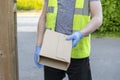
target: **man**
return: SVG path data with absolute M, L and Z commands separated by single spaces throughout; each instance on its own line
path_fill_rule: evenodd
M 38 27 L 36 43 L 36 50 L 34 56 L 35 62 L 39 68 L 40 67 L 43 65 L 37 63 L 38 56 L 38 52 L 39 54 L 42 44 L 43 37 L 45 29 L 45 28 L 53 30 L 60 33 L 68 35 L 66 38 L 66 40 L 72 40 L 72 47 L 73 47 L 71 55 L 71 62 L 69 67 L 67 71 L 64 71 L 56 69 L 50 67 L 44 66 L 45 80 L 61 80 L 65 77 L 65 73 L 69 74 L 68 75 L 69 80 L 92 80 L 90 68 L 89 62 L 90 48 L 90 34 L 96 30 L 102 23 L 102 9 L 100 0 L 46 0 L 44 4 L 41 16 L 39 20 Z

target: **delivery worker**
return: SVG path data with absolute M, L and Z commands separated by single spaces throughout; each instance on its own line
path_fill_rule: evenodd
M 40 52 L 42 44 L 43 37 L 45 30 L 46 29 L 50 29 L 57 32 L 68 35 L 66 38 L 66 40 L 72 40 L 72 47 L 71 58 L 71 62 L 69 68 L 65 71 L 57 69 L 52 68 L 50 67 L 44 66 L 44 72 L 45 80 L 62 80 L 65 76 L 67 73 L 69 80 L 92 80 L 91 75 L 89 60 L 90 52 L 90 34 L 96 30 L 98 28 L 99 28 L 102 23 L 102 12 L 101 1 L 99 0 L 46 0 L 44 3 L 44 4 L 40 19 L 39 20 L 37 32 L 36 46 L 36 50 L 34 55 L 34 59 L 36 64 L 38 67 L 42 67 L 42 65 L 37 62 L 38 57 L 38 53 Z M 51 46 L 52 48 L 52 45 Z

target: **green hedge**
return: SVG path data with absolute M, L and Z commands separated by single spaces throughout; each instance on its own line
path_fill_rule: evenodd
M 96 31 L 98 32 L 120 32 L 120 9 L 119 11 L 120 7 L 120 1 L 118 0 L 102 0 L 103 15 L 103 25 L 100 27 L 101 28 Z
M 42 9 L 43 1 L 44 0 L 17 0 L 17 9 L 20 10 L 30 10 L 34 9 L 37 10 L 41 10 Z

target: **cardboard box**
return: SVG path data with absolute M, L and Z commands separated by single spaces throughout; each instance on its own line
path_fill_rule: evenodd
M 42 64 L 46 65 L 47 66 L 63 70 L 67 70 L 69 66 L 70 62 L 71 54 L 72 45 L 72 41 L 67 41 L 66 38 L 67 35 L 66 35 L 59 33 L 49 30 L 46 30 L 44 37 L 42 46 L 39 57 L 39 63 Z

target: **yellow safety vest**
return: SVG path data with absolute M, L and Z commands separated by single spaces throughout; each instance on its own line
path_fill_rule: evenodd
M 90 21 L 90 17 L 89 4 L 89 0 L 76 0 L 74 15 L 73 22 L 73 32 L 75 31 L 79 31 L 85 27 L 88 23 Z M 50 29 L 55 31 L 56 24 L 56 20 L 58 11 L 58 0 L 48 0 L 48 4 L 46 10 L 47 8 L 46 19 L 46 28 Z M 90 54 L 90 34 L 89 36 L 82 38 L 77 45 L 77 46 L 72 49 L 71 58 L 85 58 L 89 56 Z

